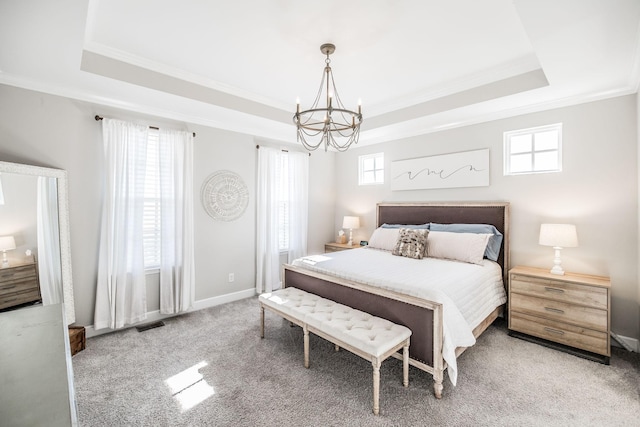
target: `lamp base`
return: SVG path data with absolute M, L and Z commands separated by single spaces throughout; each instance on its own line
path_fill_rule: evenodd
M 550 273 L 558 275 L 564 275 L 565 273 L 563 269 L 559 266 L 555 265 L 550 271 Z
M 560 247 L 554 247 L 555 254 L 554 255 L 554 265 L 550 271 L 550 273 L 558 275 L 564 275 L 565 273 L 561 265 L 561 261 L 560 252 L 562 248 Z

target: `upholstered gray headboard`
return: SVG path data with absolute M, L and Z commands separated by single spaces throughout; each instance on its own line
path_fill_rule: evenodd
M 425 202 L 423 203 L 377 203 L 377 226 L 384 224 L 421 224 L 431 222 L 446 224 L 457 223 L 489 224 L 495 226 L 503 235 L 503 243 L 498 260 L 503 270 L 505 285 L 509 267 L 509 202 L 471 202 L 439 203 Z

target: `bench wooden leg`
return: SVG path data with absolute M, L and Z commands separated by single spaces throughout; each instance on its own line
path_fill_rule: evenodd
M 373 373 L 373 411 L 374 415 L 379 415 L 379 399 L 380 377 L 380 361 L 376 358 L 372 359 Z
M 443 373 L 441 370 L 440 372 L 436 372 L 433 376 L 434 380 L 434 392 L 435 396 L 438 400 L 442 398 L 443 384 Z
M 409 383 L 408 371 L 409 369 L 409 341 L 408 339 L 403 349 L 403 383 L 404 387 L 408 387 Z
M 261 305 L 260 310 L 261 308 L 261 338 L 264 338 L 265 322 L 265 311 L 264 306 Z
M 305 368 L 309 368 L 309 332 L 306 325 L 305 324 L 303 328 L 304 338 L 304 364 Z

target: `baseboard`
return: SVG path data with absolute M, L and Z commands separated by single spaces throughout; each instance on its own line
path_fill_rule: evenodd
M 634 352 L 640 352 L 640 341 L 637 339 L 618 335 L 612 332 L 611 345 L 622 348 L 630 349 Z M 623 341 L 620 343 L 616 340 Z
M 195 301 L 193 309 L 188 311 L 191 312 L 200 310 L 239 300 L 255 296 L 256 292 L 254 288 L 241 291 L 201 300 Z M 183 313 L 170 315 L 162 314 L 158 310 L 147 313 L 147 317 L 144 321 L 129 325 L 124 328 L 116 330 L 121 330 L 173 317 L 181 315 Z M 94 329 L 93 325 L 85 326 L 85 338 L 89 338 L 113 332 L 117 331 L 115 330 L 106 328 L 98 330 Z

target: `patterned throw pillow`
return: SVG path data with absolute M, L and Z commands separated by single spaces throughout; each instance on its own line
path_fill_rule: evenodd
M 425 253 L 427 238 L 430 230 L 424 229 L 413 229 L 401 228 L 399 231 L 398 239 L 392 253 L 394 255 L 402 256 L 417 259 L 422 259 Z

